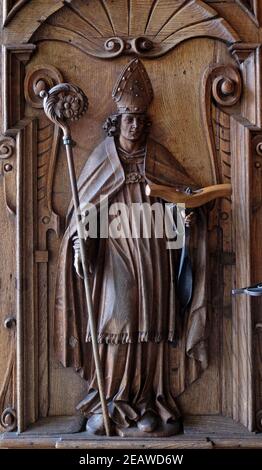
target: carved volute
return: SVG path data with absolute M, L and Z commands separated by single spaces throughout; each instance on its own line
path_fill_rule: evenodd
M 144 362 L 145 353 L 127 358 L 123 377 L 132 376 L 133 396 L 139 396 L 135 386 L 139 381 L 149 387 L 154 369 L 159 380 L 168 376 L 168 395 L 163 381 L 164 398 L 172 396 L 172 427 L 151 425 L 159 446 L 177 432 L 194 447 L 200 440 L 203 446 L 219 446 L 226 430 L 225 446 L 232 447 L 235 432 L 243 448 L 247 442 L 262 447 L 260 435 L 252 436 L 253 431 L 261 432 L 262 394 L 261 342 L 262 320 L 261 297 L 232 296 L 232 290 L 256 285 L 262 282 L 261 232 L 262 228 L 262 131 L 261 76 L 262 8 L 258 0 L 129 0 L 2 0 L 2 95 L 0 153 L 0 206 L 1 228 L 0 247 L 3 265 L 0 282 L 0 423 L 2 431 L 23 433 L 29 428 L 39 445 L 39 426 L 43 426 L 48 445 L 60 446 L 60 437 L 67 433 L 74 443 L 74 433 L 83 430 L 88 444 L 90 411 L 88 393 L 94 354 L 88 328 L 83 286 L 78 256 L 82 248 L 73 214 L 72 191 L 72 171 L 79 179 L 79 196 L 84 205 L 102 194 L 126 202 L 127 192 L 131 201 L 136 188 L 143 188 L 145 201 L 158 197 L 167 202 L 188 202 L 186 217 L 193 208 L 197 217 L 196 225 L 183 233 L 186 242 L 184 250 L 167 255 L 156 240 L 156 251 L 141 252 L 141 265 L 128 256 L 128 247 L 121 247 L 118 262 L 112 254 L 112 266 L 107 265 L 109 247 L 100 240 L 87 246 L 92 261 L 86 261 L 86 277 L 92 289 L 99 351 L 106 374 L 106 394 L 124 363 L 110 360 L 108 350 L 121 338 L 122 352 L 127 344 L 140 353 L 152 341 L 152 361 Z M 113 405 L 107 396 L 114 445 L 133 436 L 129 428 L 139 428 L 138 445 L 149 446 L 148 432 L 143 430 L 141 404 L 127 403 L 130 415 L 121 428 L 113 419 Z M 100 306 L 106 312 L 116 299 L 124 300 L 105 333 Z M 143 128 L 135 145 L 125 143 L 124 125 Z M 178 261 L 180 255 L 191 262 L 193 276 L 187 277 Z M 184 276 L 189 280 L 179 299 L 170 286 L 180 286 Z M 129 300 L 139 325 L 130 332 Z M 160 303 L 170 324 L 161 323 L 156 327 Z M 155 313 L 155 324 L 151 327 L 146 313 L 149 303 Z M 162 350 L 156 354 L 154 345 L 170 345 L 168 358 Z M 215 436 L 213 444 L 201 437 L 203 428 Z M 174 306 L 175 316 L 169 315 L 164 299 Z M 136 158 L 136 167 L 130 169 L 129 153 Z M 120 317 L 126 321 L 119 331 L 114 331 Z M 128 273 L 116 281 L 128 264 Z M 89 179 L 95 182 L 95 190 L 89 188 Z M 144 316 L 136 310 L 138 304 L 143 307 Z M 134 284 L 129 283 L 129 273 L 134 275 Z M 68 151 L 72 166 L 68 174 Z M 146 369 L 149 382 L 143 382 Z M 112 295 L 112 285 L 119 287 Z M 141 286 L 142 296 L 135 289 Z M 160 411 L 156 419 L 164 418 Z

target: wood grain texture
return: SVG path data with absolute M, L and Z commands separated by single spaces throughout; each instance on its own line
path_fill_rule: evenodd
M 177 12 L 181 8 L 186 4 L 185 0 L 156 0 L 152 5 L 148 16 L 147 23 L 145 31 L 148 35 L 155 37 L 159 32 L 162 28 L 164 24 L 165 26 L 169 21 Z
M 4 39 L 5 43 L 18 42 L 20 41 L 27 42 L 41 24 L 55 12 L 63 8 L 65 3 L 60 0 L 39 0 L 35 3 L 27 2 L 16 14 L 12 19 L 4 31 Z M 231 2 L 213 2 L 209 1 L 209 5 L 215 10 L 215 16 L 217 13 L 223 18 L 225 18 L 234 30 L 238 30 L 242 40 L 248 42 L 257 42 L 259 31 L 254 27 L 254 22 L 241 7 L 241 6 Z M 167 0 L 152 1 L 146 14 L 143 1 L 142 16 L 144 17 L 143 24 L 145 23 L 146 31 L 140 31 L 140 35 L 145 33 L 155 35 L 163 26 L 184 3 L 189 3 L 178 0 L 175 1 Z M 128 27 L 129 21 L 123 20 L 126 15 L 117 15 L 117 10 L 113 2 L 106 2 L 106 12 L 101 13 L 103 20 L 98 19 L 107 32 L 116 31 L 116 21 L 119 29 L 119 34 L 125 34 Z M 90 10 L 90 18 L 93 22 L 95 12 L 102 10 L 95 4 L 95 0 L 92 0 Z M 122 5 L 123 11 L 129 13 L 128 4 L 123 0 Z M 222 24 L 219 30 L 223 31 L 229 25 Z M 67 8 L 72 4 L 74 9 L 74 2 L 68 2 Z M 136 19 L 137 24 L 140 20 L 140 15 Z M 204 2 L 197 1 L 198 4 L 204 5 Z M 109 19 L 110 27 L 105 23 Z M 77 7 L 81 6 L 78 1 Z M 206 3 L 206 8 L 209 8 Z
M 232 240 L 232 229 L 233 225 L 232 212 L 232 202 L 231 198 L 225 198 L 220 202 L 219 215 L 219 222 L 222 232 L 222 248 L 223 254 L 221 259 L 223 266 L 223 287 L 221 295 L 223 296 L 223 315 L 221 319 L 222 336 L 221 353 L 222 357 L 221 382 L 221 392 L 222 414 L 226 416 L 232 416 L 232 373 L 233 369 L 232 360 L 232 300 L 231 289 L 235 272 L 235 255 Z M 221 167 L 221 177 L 224 182 L 231 182 L 232 170 L 232 163 L 230 135 L 230 116 L 218 109 L 216 111 L 216 118 L 214 124 L 216 139 L 216 145 Z
M 191 195 L 180 192 L 168 186 L 153 184 L 149 184 L 145 193 L 152 196 L 159 197 L 168 202 L 177 203 L 183 203 L 188 208 L 194 208 L 199 207 L 208 203 L 218 198 L 222 198 L 226 197 L 230 199 L 232 191 L 231 185 L 227 183 L 223 184 L 214 185 L 199 189 L 196 193 Z
M 226 199 L 214 207 L 210 219 L 210 254 L 211 272 L 218 272 L 218 279 L 211 279 L 209 294 L 209 311 L 212 317 L 210 350 L 211 354 L 210 367 L 199 381 L 181 397 L 181 405 L 185 413 L 222 413 L 232 416 L 253 430 L 255 412 L 262 410 L 261 331 L 261 302 L 243 297 L 234 299 L 232 321 L 231 296 L 232 279 L 238 288 L 261 280 L 260 234 L 261 230 L 261 184 L 260 155 L 251 151 L 252 145 L 250 131 L 261 127 L 261 62 L 260 47 L 262 32 L 254 19 L 261 19 L 258 2 L 158 0 L 149 1 L 101 0 L 63 2 L 54 0 L 40 0 L 36 2 L 5 2 L 5 12 L 12 12 L 2 33 L 4 47 L 3 60 L 3 131 L 17 137 L 19 172 L 18 189 L 15 182 L 16 160 L 9 160 L 14 169 L 1 180 L 1 228 L 5 254 L 1 282 L 1 304 L 4 316 L 18 305 L 18 413 L 20 430 L 40 415 L 74 413 L 75 405 L 85 392 L 86 384 L 71 370 L 64 370 L 54 359 L 52 347 L 52 316 L 57 257 L 60 240 L 54 229 L 55 221 L 50 221 L 52 232 L 42 225 L 41 218 L 50 216 L 50 209 L 64 217 L 70 197 L 64 151 L 58 147 L 52 128 L 37 126 L 35 119 L 41 116 L 25 106 L 22 90 L 25 64 L 36 47 L 26 44 L 38 28 L 44 41 L 38 43 L 38 49 L 28 65 L 50 63 L 61 69 L 66 80 L 80 85 L 90 98 L 90 114 L 72 126 L 76 142 L 75 159 L 78 175 L 90 150 L 103 138 L 101 123 L 113 108 L 110 96 L 118 71 L 126 61 L 123 57 L 107 63 L 83 54 L 88 46 L 94 53 L 103 46 L 105 38 L 117 34 L 126 39 L 129 33 L 153 36 L 166 43 L 166 48 L 188 38 L 195 38 L 180 45 L 172 52 L 157 60 L 145 60 L 156 93 L 151 112 L 153 123 L 152 135 L 160 142 L 164 143 L 202 186 L 213 183 L 213 172 L 199 111 L 201 107 L 201 82 L 206 65 L 223 61 L 230 64 L 238 57 L 243 78 L 244 92 L 241 103 L 229 114 L 215 106 L 211 109 L 209 126 L 214 134 L 214 149 L 218 157 L 219 177 L 226 182 L 231 178 L 234 189 L 233 205 Z M 205 447 L 261 446 L 261 439 L 245 437 L 238 439 L 219 437 L 210 442 L 193 438 L 165 441 L 166 446 Z M 12 440 L 9 435 L 0 445 L 20 446 L 75 447 L 76 439 L 36 439 Z M 5 329 L 0 329 L 1 346 L 0 375 L 4 377 L 11 341 Z M 232 43 L 240 36 L 242 49 L 232 59 L 224 43 L 209 39 L 211 35 Z M 108 441 L 84 441 L 79 440 L 89 449 L 95 443 L 99 446 L 112 446 Z M 46 169 L 50 154 L 58 157 L 56 170 Z M 18 194 L 17 237 L 15 241 L 16 189 Z M 7 395 L 16 403 L 14 392 L 9 390 Z M 149 441 L 134 445 L 154 446 Z M 14 273 L 17 268 L 17 299 Z M 31 208 L 27 214 L 24 209 L 25 203 Z M 17 250 L 17 265 L 15 269 L 15 250 Z M 155 443 L 160 448 L 164 441 Z M 119 440 L 115 446 L 124 446 Z M 256 384 L 254 397 L 253 380 Z
M 208 2 L 211 6 L 214 4 L 225 3 L 232 4 L 232 7 L 235 7 L 234 3 L 237 4 L 237 7 L 241 8 L 246 15 L 253 21 L 256 26 L 258 26 L 260 21 L 259 8 L 259 0 L 227 0 L 223 1 L 219 0 L 207 0 L 207 4 Z
M 240 5 L 235 2 L 222 2 L 216 1 L 209 4 L 217 11 L 217 13 L 221 16 L 235 29 L 237 30 L 242 42 L 255 42 L 259 41 L 259 34 L 261 34 L 257 26 L 254 22 L 253 17 L 250 17 L 244 9 Z
M 208 8 L 202 1 L 197 1 L 193 0 L 186 3 L 179 8 L 176 12 L 169 20 L 160 30 L 155 37 L 161 37 L 162 40 L 166 40 L 168 37 L 170 41 L 172 37 L 177 31 L 193 26 L 202 22 L 203 21 L 211 20 L 216 16 L 216 12 L 212 8 Z
M 7 328 L 6 321 L 8 317 L 15 318 L 16 314 L 16 308 L 14 292 L 16 283 L 15 278 L 15 253 L 16 249 L 15 230 L 15 222 L 16 202 L 15 198 L 16 190 L 16 155 L 15 140 L 10 137 L 4 137 L 2 136 L 0 140 L 0 173 L 1 177 L 0 196 L 0 205 L 1 227 L 0 232 L 2 241 L 5 245 L 5 256 L 2 257 L 2 266 L 0 280 L 0 297 L 1 311 L 0 320 L 1 324 L 0 333 L 0 374 L 1 378 L 0 383 L 0 412 L 1 422 L 0 427 L 1 431 L 6 430 L 5 424 L 6 420 L 2 420 L 3 413 L 6 408 L 11 406 L 15 409 L 17 404 L 16 401 L 16 325 L 12 322 Z M 6 172 L 7 165 L 12 169 Z
M 17 274 L 17 333 L 18 339 L 17 348 L 17 377 L 18 399 L 17 407 L 18 419 L 18 429 L 20 432 L 31 422 L 36 421 L 38 414 L 37 404 L 38 386 L 38 350 L 34 335 L 38 335 L 38 320 L 35 309 L 37 297 L 38 293 L 35 288 L 35 264 L 34 260 L 35 240 L 35 204 L 36 200 L 35 171 L 35 160 L 32 158 L 36 151 L 36 122 L 33 120 L 25 120 L 21 128 L 17 129 L 18 149 L 18 184 L 17 209 L 17 252 L 16 256 L 17 262 L 16 270 Z
M 231 132 L 234 137 L 232 145 L 232 158 L 233 166 L 232 173 L 233 195 L 233 208 L 234 232 L 233 236 L 236 255 L 235 286 L 246 286 L 251 285 L 251 218 L 250 207 L 251 182 L 250 139 L 250 134 L 247 128 L 240 123 L 231 120 Z M 233 418 L 240 421 L 252 431 L 254 424 L 253 394 L 252 381 L 253 368 L 252 339 L 252 315 L 250 298 L 246 296 L 244 298 L 240 296 L 234 299 L 233 306 L 233 371 Z
M 18 0 L 16 1 L 4 0 L 4 5 L 3 10 L 4 8 L 3 21 L 5 27 L 15 16 L 18 12 L 29 0 Z
M 124 36 L 124 37 L 129 35 L 130 21 L 129 14 L 130 16 L 130 2 L 127 0 L 120 0 L 116 2 L 115 0 L 102 0 L 111 24 L 114 35 Z M 121 14 L 118 13 L 121 12 Z
M 192 173 L 201 182 L 212 180 L 208 154 L 205 150 L 205 137 L 202 133 L 202 125 L 196 125 L 195 116 L 187 115 L 188 132 L 194 135 L 194 141 L 186 139 L 186 129 L 184 129 L 182 117 L 185 112 L 185 108 L 179 98 L 177 91 L 180 83 L 180 95 L 187 97 L 190 89 L 189 83 L 193 76 L 201 82 L 201 71 L 206 62 L 213 60 L 213 41 L 205 46 L 205 54 L 198 65 L 194 59 L 197 50 L 201 46 L 203 51 L 204 39 L 199 42 L 189 43 L 181 46 L 180 57 L 172 56 L 172 82 L 163 90 L 157 79 L 157 73 L 162 78 L 170 59 L 166 58 L 155 64 L 150 61 L 146 64 L 155 87 L 155 101 L 152 106 L 151 113 L 154 123 L 153 134 L 160 142 L 165 142 L 168 147 Z M 83 55 L 75 55 L 75 50 L 69 47 L 67 57 L 61 62 L 63 47 L 58 45 L 55 54 L 51 42 L 43 44 L 31 62 L 32 68 L 36 63 L 44 62 L 52 54 L 52 63 L 58 67 L 68 80 L 75 81 L 83 88 L 90 99 L 90 110 L 80 123 L 73 124 L 73 134 L 78 143 L 75 149 L 75 161 L 78 173 L 84 162 L 87 154 L 102 138 L 101 124 L 107 115 L 113 111 L 113 105 L 110 94 L 121 63 L 115 64 L 107 75 L 103 88 L 103 102 L 101 107 L 101 92 L 95 85 L 103 71 L 103 63 L 90 58 L 86 65 L 86 69 L 83 68 Z M 53 357 L 52 346 L 52 330 L 50 330 L 50 346 L 51 364 L 50 375 L 51 392 L 50 413 L 59 415 L 66 409 L 68 413 L 73 413 L 75 405 L 84 392 L 85 384 L 70 370 L 63 370 Z M 53 196 L 54 210 L 61 215 L 65 215 L 70 196 L 69 185 L 63 148 L 58 158 L 53 190 Z M 55 282 L 57 255 L 59 247 L 59 242 L 54 234 L 50 235 L 49 241 L 50 259 L 49 271 L 50 275 L 48 283 L 51 287 Z M 214 388 L 214 392 L 210 395 L 210 405 L 206 406 L 207 410 L 217 409 L 217 396 L 216 388 L 219 384 L 212 379 L 212 372 L 207 374 L 207 382 Z M 190 93 L 190 100 L 195 103 L 196 110 L 199 106 L 199 96 L 193 89 Z M 205 161 L 199 167 L 199 161 L 190 157 L 196 154 L 196 145 Z M 67 61 L 71 55 L 74 66 L 70 71 L 67 66 Z M 53 308 L 53 294 L 51 289 L 49 303 L 51 313 Z M 93 72 L 87 87 L 86 75 L 91 68 Z M 180 67 L 186 72 L 182 76 L 175 71 Z M 189 404 L 194 394 L 192 390 L 191 397 L 185 398 L 185 403 Z M 69 379 L 72 383 L 71 391 L 66 388 Z M 185 140 L 191 147 L 185 148 Z M 199 404 L 203 412 L 204 406 Z M 88 127 L 88 134 L 84 131 Z M 176 113 L 171 112 L 176 108 Z M 200 387 L 205 387 L 204 382 Z M 91 96 L 89 90 L 93 90 Z M 52 317 L 49 324 L 52 325 Z
M 0 448 L 32 448 L 83 449 L 155 449 L 211 449 L 222 448 L 226 449 L 247 448 L 252 449 L 257 448 L 262 448 L 262 441 L 261 436 L 250 433 L 242 426 L 235 423 L 230 419 L 217 416 L 188 416 L 185 422 L 185 434 L 176 435 L 176 438 L 156 439 L 145 438 L 143 439 L 121 439 L 117 437 L 108 438 L 100 437 L 90 437 L 86 431 L 78 434 L 56 435 L 47 437 L 44 432 L 37 436 L 32 433 L 33 427 L 31 431 L 15 438 L 11 433 L 7 433 L 0 438 Z
M 15 15 L 11 19 L 11 20 L 6 26 L 3 31 L 3 39 L 5 43 L 25 43 L 29 41 L 31 36 L 38 27 L 42 23 L 54 12 L 58 10 L 64 6 L 63 1 L 59 0 L 39 0 L 36 2 L 32 2 L 32 1 L 24 3 L 23 8 L 17 10 Z
M 145 57 L 157 57 L 163 55 L 180 43 L 190 38 L 207 36 L 215 37 L 232 44 L 239 40 L 238 35 L 224 19 L 219 17 L 216 11 L 200 0 L 180 1 L 171 4 L 165 1 L 157 1 L 149 0 L 141 2 L 136 0 L 119 4 L 123 9 L 123 15 L 116 15 L 116 4 L 111 2 L 91 0 L 86 4 L 81 0 L 73 2 L 67 2 L 65 7 L 50 17 L 47 21 L 35 34 L 33 41 L 55 40 L 70 43 L 87 54 L 102 58 L 111 58 L 123 54 L 128 54 L 132 52 Z M 134 46 L 134 41 L 144 36 L 152 42 L 149 48 L 139 48 L 139 40 Z M 116 48 L 106 47 L 112 36 L 116 36 Z M 154 31 L 154 18 L 157 18 L 158 29 Z M 117 41 L 121 43 L 126 39 L 123 47 L 117 47 Z M 123 25 L 123 18 L 127 19 Z M 129 39 L 126 38 L 126 29 Z

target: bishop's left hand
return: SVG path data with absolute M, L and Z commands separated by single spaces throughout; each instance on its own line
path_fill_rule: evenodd
M 187 214 L 186 213 L 185 220 L 185 226 L 190 228 L 191 227 L 194 225 L 195 225 L 196 221 L 196 213 L 193 211 L 192 211 Z

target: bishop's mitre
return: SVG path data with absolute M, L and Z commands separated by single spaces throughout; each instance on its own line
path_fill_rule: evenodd
M 136 58 L 127 64 L 122 71 L 113 89 L 112 96 L 117 105 L 118 113 L 122 114 L 125 113 L 145 113 L 153 98 L 153 89 L 149 77 L 145 68 L 139 59 Z

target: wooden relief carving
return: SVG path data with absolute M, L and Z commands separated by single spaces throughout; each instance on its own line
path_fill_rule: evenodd
M 262 177 L 262 136 L 260 132 L 256 133 L 254 132 L 252 136 L 252 173 L 251 173 L 253 192 L 252 193 L 252 236 L 254 248 L 254 252 L 257 253 L 260 249 L 260 236 L 262 228 L 262 187 L 261 183 Z M 255 396 L 256 422 L 257 428 L 261 433 L 262 429 L 262 370 L 261 366 L 262 350 L 262 297 L 257 297 L 254 301 L 255 306 L 254 325 L 254 345 L 255 363 L 257 368 L 257 372 L 255 382 Z M 253 266 L 252 273 L 252 282 L 256 283 L 261 282 L 262 276 L 262 263 L 258 263 Z
M 58 128 L 45 118 L 39 93 L 64 81 L 61 73 L 50 65 L 45 54 L 42 66 L 31 67 L 29 61 L 35 50 L 40 57 L 48 42 L 56 46 L 58 41 L 73 46 L 86 54 L 87 70 L 92 72 L 92 58 L 107 59 L 105 66 L 114 68 L 113 74 L 126 59 L 121 56 L 130 54 L 142 58 L 151 58 L 156 70 L 161 61 L 187 52 L 174 48 L 188 39 L 203 38 L 203 44 L 213 41 L 216 57 L 206 71 L 202 68 L 203 77 L 201 110 L 212 167 L 211 183 L 232 183 L 233 197 L 216 202 L 210 210 L 208 228 L 211 272 L 217 272 L 222 284 L 218 286 L 214 278 L 210 281 L 208 299 L 213 299 L 209 309 L 215 320 L 213 326 L 221 343 L 218 349 L 217 363 L 222 372 L 217 372 L 221 385 L 216 412 L 235 418 L 253 431 L 255 424 L 261 432 L 262 389 L 261 350 L 261 301 L 242 298 L 231 300 L 231 287 L 242 287 L 262 280 L 260 257 L 261 209 L 261 62 L 259 15 L 260 2 L 256 0 L 217 1 L 185 0 L 118 0 L 48 0 L 44 1 L 16 0 L 3 0 L 4 29 L 3 34 L 3 121 L 0 145 L 0 166 L 3 210 L 13 227 L 13 252 L 17 252 L 16 267 L 16 285 L 13 290 L 17 311 L 17 326 L 9 312 L 4 312 L 5 325 L 4 334 L 7 338 L 6 371 L 0 383 L 0 403 L 1 425 L 3 429 L 22 431 L 41 417 L 63 412 L 60 391 L 50 409 L 50 395 L 56 393 L 56 387 L 63 389 L 70 376 L 61 374 L 61 382 L 53 378 L 63 370 L 52 364 L 50 358 L 50 320 L 52 281 L 55 261 L 51 260 L 59 249 L 61 227 L 59 204 L 55 205 L 53 192 L 57 161 L 61 163 Z M 173 378 L 178 376 L 180 363 L 176 358 L 172 364 Z M 66 77 L 74 72 L 64 61 L 61 69 Z M 221 41 L 230 47 L 231 57 L 222 52 Z M 56 56 L 47 48 L 51 64 L 56 65 Z M 65 108 L 69 117 L 75 111 L 67 101 Z M 188 401 L 184 401 L 182 396 L 178 407 L 187 410 Z M 153 73 L 156 86 L 162 87 L 156 72 Z M 196 387 L 192 393 L 194 405 L 197 401 Z M 70 347 L 75 349 L 75 338 L 72 334 Z M 157 106 L 153 120 L 157 122 L 158 110 Z M 76 71 L 73 83 L 78 84 Z M 16 396 L 16 385 L 19 396 L 19 403 Z M 247 19 L 247 27 L 243 23 L 243 18 Z
M 58 235 L 59 231 L 59 219 L 52 206 L 52 187 L 60 134 L 58 128 L 48 121 L 42 111 L 39 114 L 38 129 L 38 146 L 37 151 L 38 157 L 37 161 L 38 197 L 37 195 L 40 213 L 39 215 L 45 227 L 46 231 L 52 227 Z M 50 89 L 55 85 L 63 81 L 61 73 L 53 67 L 49 66 L 37 66 L 29 69 L 25 79 L 24 89 L 27 102 L 34 108 L 42 110 L 43 104 L 42 100 L 39 96 L 40 90 Z
M 16 183 L 16 171 L 14 167 L 15 141 L 12 137 L 0 137 L 0 161 L 1 167 L 0 174 L 3 176 L 5 201 L 6 207 L 10 214 L 15 215 L 16 213 L 16 203 L 15 199 Z
M 48 281 L 48 266 L 49 254 L 47 240 L 47 234 L 49 230 L 53 230 L 59 237 L 61 220 L 53 208 L 52 195 L 54 174 L 55 170 L 60 138 L 60 129 L 47 119 L 43 110 L 43 102 L 39 95 L 41 91 L 48 89 L 63 81 L 61 73 L 55 68 L 51 66 L 36 66 L 28 69 L 24 84 L 25 98 L 34 111 L 34 116 L 37 117 L 37 147 L 36 152 L 37 156 L 36 167 L 37 186 L 35 195 L 37 200 L 37 208 L 36 206 L 38 224 L 37 225 L 37 237 L 34 254 L 34 259 L 37 266 L 37 281 L 40 294 L 38 303 L 39 321 L 39 408 L 41 416 L 47 416 L 49 403 L 48 393 Z
M 16 320 L 13 316 L 5 319 L 4 326 L 10 333 L 9 356 L 7 361 L 6 372 L 4 378 L 3 376 L 0 392 L 0 424 L 2 428 L 6 431 L 12 431 L 16 429 L 17 425 L 17 415 L 15 407 L 16 405 Z
M 231 44 L 239 40 L 238 35 L 224 19 L 219 17 L 215 10 L 200 0 L 177 0 L 170 9 L 170 2 L 166 0 L 148 1 L 141 4 L 134 1 L 121 0 L 121 4 L 113 2 L 91 0 L 87 3 L 83 0 L 67 1 L 65 7 L 50 17 L 43 27 L 38 30 L 33 39 L 36 43 L 50 38 L 70 44 L 78 48 L 87 54 L 102 58 L 113 58 L 125 54 L 135 54 L 139 56 L 155 58 L 163 55 L 183 41 L 195 37 L 207 36 L 219 39 Z M 122 16 L 118 14 L 119 7 L 123 12 Z M 192 23 L 192 14 L 194 19 Z
M 8 23 L 17 13 L 29 0 L 3 0 L 3 11 L 4 25 L 7 25 Z
M 235 112 L 240 101 L 242 90 L 242 79 L 240 71 L 235 65 L 216 64 L 208 67 L 203 76 L 202 103 L 202 114 L 211 160 L 213 164 L 213 177 L 216 182 L 231 183 L 232 159 L 230 124 L 230 115 Z M 232 202 L 230 197 L 217 201 L 209 221 L 211 266 L 219 272 L 218 276 L 223 280 L 224 289 L 221 289 L 219 294 L 215 290 L 213 295 L 218 295 L 213 309 L 213 315 L 218 308 L 220 320 L 220 326 L 224 343 L 221 361 L 223 369 L 221 388 L 222 397 L 222 409 L 224 414 L 231 414 L 231 405 L 228 396 L 232 391 L 232 375 L 227 371 L 232 370 L 232 360 L 230 352 L 232 345 L 232 310 L 231 287 L 235 268 L 235 259 L 234 246 L 232 238 L 233 225 L 232 210 Z
M 229 120 L 226 126 L 223 125 L 219 126 L 218 118 L 221 117 L 221 119 L 227 121 L 223 112 L 218 114 L 215 110 L 218 106 L 223 110 L 234 106 L 240 99 L 242 88 L 242 82 L 239 70 L 236 67 L 228 65 L 227 66 L 216 64 L 218 65 L 209 66 L 205 72 L 203 77 L 202 104 L 202 113 L 210 155 L 211 161 L 213 165 L 213 177 L 215 182 L 222 182 L 224 178 L 222 178 L 221 163 L 219 168 L 219 161 L 216 157 L 216 149 L 215 126 L 209 124 L 214 122 L 214 118 L 220 129 L 220 142 L 225 141 L 229 141 Z M 227 158 L 224 154 L 224 159 L 222 159 L 222 164 L 224 167 L 228 165 Z M 225 174 L 227 174 L 229 170 L 225 169 Z M 223 126 L 225 130 L 223 136 Z
M 258 4 L 259 0 L 236 0 L 237 3 L 246 11 L 252 15 L 254 19 L 257 19 L 258 8 Z
M 111 94 L 117 106 L 116 115 L 108 118 L 106 128 L 108 136 L 98 145 L 87 159 L 78 181 L 79 199 L 74 196 L 74 214 L 68 213 L 68 224 L 62 240 L 59 256 L 55 300 L 55 327 L 54 338 L 57 357 L 64 366 L 73 366 L 89 383 L 88 392 L 76 408 L 88 418 L 86 430 L 93 434 L 103 434 L 103 420 L 100 402 L 104 413 L 103 400 L 98 395 L 100 388 L 100 374 L 98 366 L 90 368 L 90 356 L 79 351 L 86 351 L 91 340 L 93 348 L 98 343 L 104 375 L 107 405 L 113 429 L 120 436 L 144 436 L 148 434 L 155 437 L 175 434 L 180 430 L 179 413 L 174 397 L 173 388 L 180 388 L 180 393 L 207 368 L 207 318 L 205 293 L 206 273 L 206 228 L 205 215 L 200 211 L 195 235 L 202 257 L 196 257 L 201 266 L 193 294 L 186 292 L 186 284 L 191 282 L 190 267 L 180 287 L 174 287 L 173 261 L 179 266 L 180 262 L 175 253 L 174 258 L 167 248 L 167 234 L 158 239 L 153 231 L 146 246 L 141 233 L 136 237 L 125 235 L 112 244 L 113 234 L 99 239 L 99 252 L 94 262 L 94 276 L 90 280 L 94 286 L 93 294 L 94 310 L 97 321 L 95 331 L 90 316 L 91 307 L 89 302 L 85 303 L 84 286 L 87 290 L 87 262 L 90 266 L 90 250 L 84 242 L 79 222 L 79 207 L 82 211 L 91 203 L 98 207 L 100 195 L 109 198 L 109 204 L 157 204 L 157 198 L 148 198 L 145 192 L 146 181 L 164 182 L 184 192 L 186 187 L 194 185 L 194 180 L 176 160 L 173 167 L 169 165 L 171 154 L 165 147 L 149 137 L 149 121 L 146 112 L 153 99 L 153 89 L 145 68 L 138 59 L 133 59 L 121 72 Z M 59 109 L 59 91 L 75 89 L 66 84 L 56 86 L 45 99 L 45 110 L 52 120 L 57 121 L 55 109 Z M 177 354 L 181 354 L 182 359 L 179 383 L 174 384 L 169 377 L 172 370 L 172 363 Z M 63 123 L 65 145 L 70 146 L 70 133 Z M 84 282 L 76 276 L 82 277 L 79 264 L 79 245 L 80 245 Z M 75 252 L 74 264 L 76 272 L 72 268 L 72 244 Z M 169 300 L 165 299 L 166 285 L 168 285 Z M 143 368 L 149 369 L 145 380 Z M 182 258 L 181 270 L 186 269 Z M 182 318 L 185 314 L 187 319 L 183 324 Z M 68 311 L 78 313 L 68 316 Z M 180 297 L 180 308 L 176 303 Z M 149 266 L 159 266 L 155 270 Z M 71 179 L 74 172 L 70 169 Z M 76 289 L 80 292 L 75 297 Z M 70 299 L 66 292 L 71 292 Z M 154 291 L 157 295 L 154 301 Z
M 4 133 L 10 129 L 24 117 L 24 96 L 21 95 L 21 90 L 23 89 L 23 85 L 25 66 L 34 50 L 35 50 L 35 45 L 29 44 L 18 45 L 15 44 L 3 46 L 3 70 L 4 78 L 2 86 L 3 94 L 2 123 Z M 16 87 L 13 86 L 13 77 L 15 77 Z M 12 130 L 12 134 L 16 135 L 18 130 Z
M 1 377 L 0 386 L 0 426 L 6 431 L 11 431 L 16 429 L 17 424 L 16 409 L 16 321 L 15 317 L 8 317 L 3 321 L 8 335 L 8 351 L 5 374 Z M 16 146 L 15 138 L 0 136 L 0 175 L 2 176 L 3 184 L 3 190 L 5 205 L 11 224 L 14 225 L 16 213 L 16 180 L 17 174 L 15 166 Z

